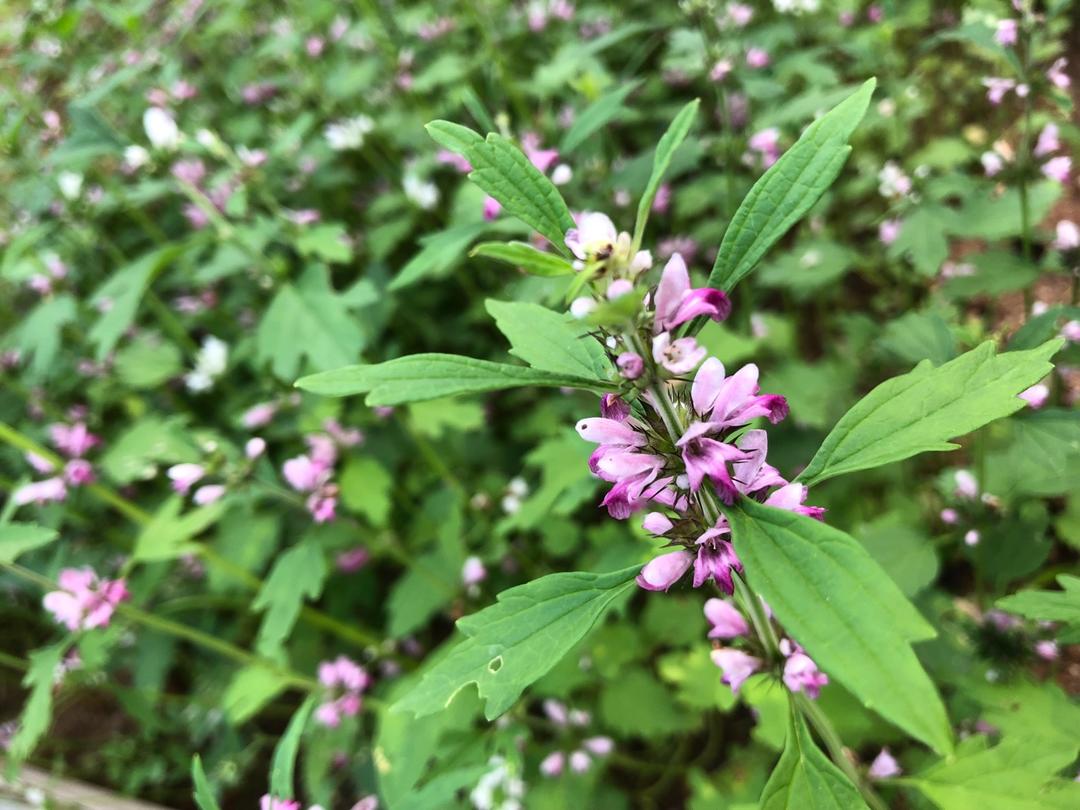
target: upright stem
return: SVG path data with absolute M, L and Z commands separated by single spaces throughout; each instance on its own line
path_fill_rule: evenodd
M 1028 175 L 1031 164 L 1031 122 L 1033 106 L 1032 96 L 1030 91 L 1024 99 L 1024 109 L 1021 138 L 1018 156 L 1018 164 L 1022 252 L 1025 262 L 1030 264 L 1032 260 L 1032 243 Z M 1030 35 L 1027 36 L 1020 82 L 1027 83 L 1028 69 L 1031 47 Z M 1022 290 L 1025 306 L 1024 321 L 1030 316 L 1033 299 L 1032 287 L 1028 285 Z
M 815 729 L 829 753 L 831 758 L 857 788 L 871 810 L 888 810 L 888 805 L 880 798 L 847 757 L 841 739 L 827 716 L 815 702 L 800 694 L 793 694 L 794 704 Z

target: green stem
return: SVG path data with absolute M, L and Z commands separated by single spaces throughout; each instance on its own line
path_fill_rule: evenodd
M 801 694 L 792 694 L 795 706 L 811 724 L 821 739 L 831 758 L 852 783 L 856 786 L 871 810 L 888 810 L 888 805 L 880 798 L 847 757 L 841 739 L 827 716 L 814 701 Z

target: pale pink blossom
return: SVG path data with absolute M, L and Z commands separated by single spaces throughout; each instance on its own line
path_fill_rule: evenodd
M 12 494 L 12 500 L 17 505 L 22 505 L 33 503 L 40 505 L 49 502 L 57 502 L 65 500 L 68 492 L 63 477 L 53 477 L 19 487 Z
M 302 810 L 302 806 L 298 801 L 274 797 L 269 794 L 264 794 L 260 800 L 259 810 Z
M 709 638 L 729 639 L 744 635 L 749 632 L 749 627 L 745 619 L 737 609 L 725 600 L 717 598 L 711 598 L 704 604 L 704 614 L 708 621 L 713 625 L 708 634 Z
M 167 469 L 166 474 L 171 481 L 173 490 L 186 496 L 192 486 L 204 477 L 206 473 L 205 469 L 202 465 L 193 463 L 181 463 Z
M 1014 89 L 1016 85 L 1015 81 L 1011 79 L 996 77 L 987 77 L 982 80 L 982 85 L 987 88 L 987 98 L 991 104 L 997 105 L 1001 103 L 1004 98 L 1005 94 Z
M 1055 124 L 1051 122 L 1045 125 L 1040 132 L 1034 150 L 1034 154 L 1040 157 L 1045 156 L 1060 149 L 1059 127 Z
M 1033 646 L 1037 656 L 1047 661 L 1055 661 L 1060 655 L 1059 645 L 1054 640 L 1040 640 Z
M 370 559 L 370 553 L 366 547 L 359 546 L 352 549 L 339 553 L 336 558 L 336 564 L 338 569 L 344 573 L 353 573 L 364 567 Z
M 1019 26 L 1017 19 L 1002 19 L 997 22 L 994 38 L 997 43 L 1003 46 L 1012 46 L 1017 43 Z
M 263 438 L 259 437 L 253 437 L 245 443 L 245 457 L 249 460 L 254 460 L 262 456 L 265 452 L 267 444 Z
M 979 531 L 975 529 L 971 529 L 965 533 L 963 540 L 965 544 L 970 547 L 973 547 L 979 544 L 981 537 Z
M 732 648 L 718 648 L 711 651 L 711 657 L 714 664 L 722 670 L 722 682 L 730 686 L 733 692 L 737 693 L 744 682 L 761 668 L 762 662 L 758 659 L 740 650 Z
M 1046 403 L 1050 394 L 1050 389 L 1045 383 L 1040 383 L 1032 386 L 1017 395 L 1026 402 L 1033 409 L 1041 409 Z
M 707 287 L 692 288 L 687 266 L 682 256 L 675 252 L 666 264 L 654 296 L 654 333 L 665 332 L 697 317 L 707 317 L 715 321 L 721 321 L 731 313 L 731 303 L 727 295 L 721 290 Z
M 940 520 L 947 525 L 955 525 L 959 520 L 959 515 L 956 509 L 950 508 L 944 508 L 940 513 Z
M 591 759 L 585 751 L 578 750 L 571 753 L 569 760 L 571 770 L 579 774 L 584 773 L 589 770 L 591 763 Z
M 753 47 L 746 52 L 746 62 L 747 66 L 754 69 L 758 69 L 766 67 L 770 62 L 770 57 L 767 51 L 761 48 Z
M 869 767 L 867 774 L 870 779 L 875 780 L 888 779 L 902 775 L 902 770 L 898 762 L 890 753 L 887 748 L 882 748 Z
M 1067 59 L 1064 57 L 1059 57 L 1051 66 L 1048 70 L 1046 75 L 1051 84 L 1060 89 L 1066 89 L 1071 85 L 1071 80 L 1065 69 L 1067 65 Z
M 1061 220 L 1056 224 L 1055 231 L 1055 237 L 1051 245 L 1056 249 L 1061 250 L 1071 250 L 1080 247 L 1080 227 L 1074 222 L 1070 220 Z
M 980 157 L 980 161 L 986 177 L 993 177 L 999 173 L 1005 167 L 1005 160 L 997 151 L 986 151 Z
M 221 499 L 226 493 L 226 486 L 219 484 L 213 484 L 200 487 L 194 492 L 192 500 L 196 505 L 201 506 L 209 505 Z
M 638 379 L 644 371 L 644 362 L 640 355 L 634 352 L 622 352 L 616 359 L 616 364 L 621 375 L 626 379 L 633 380 Z
M 51 441 L 62 453 L 72 458 L 82 457 L 87 452 L 100 443 L 100 439 L 89 431 L 85 423 L 80 422 L 69 425 L 58 423 L 50 425 L 49 430 Z
M 565 765 L 565 756 L 562 752 L 556 751 L 547 755 L 541 762 L 539 768 L 540 772 L 545 776 L 551 778 L 559 776 L 563 772 Z
M 892 244 L 899 237 L 902 227 L 902 220 L 898 219 L 887 219 L 880 224 L 878 234 L 882 244 L 887 246 Z
M 821 688 L 829 683 L 829 677 L 820 671 L 814 661 L 797 645 L 790 645 L 790 652 L 785 662 L 783 673 L 783 681 L 791 692 L 802 692 L 812 699 L 817 699 L 820 693 Z M 781 651 L 784 652 L 784 644 L 788 639 L 781 641 Z
M 665 331 L 655 336 L 652 343 L 652 349 L 653 359 L 673 375 L 681 375 L 691 373 L 707 357 L 707 350 L 698 344 L 694 337 L 686 337 L 672 340 L 670 333 Z
M 66 483 L 76 487 L 85 485 L 93 482 L 96 478 L 94 470 L 90 462 L 84 459 L 75 458 L 70 460 L 65 464 L 63 476 Z
M 1058 156 L 1051 159 L 1042 165 L 1041 172 L 1048 178 L 1064 184 L 1068 182 L 1072 164 L 1071 158 L 1067 156 Z
M 638 585 L 645 590 L 660 591 L 667 591 L 687 572 L 694 563 L 694 555 L 684 549 L 657 556 L 643 567 L 636 580 Z
M 130 597 L 124 580 L 103 580 L 91 569 L 87 567 L 79 569 L 69 568 L 61 570 L 58 578 L 59 590 L 46 594 L 43 600 L 44 608 L 52 613 L 55 619 L 72 631 L 92 629 L 107 626 L 118 604 Z
M 241 417 L 241 424 L 246 428 L 253 429 L 267 425 L 273 418 L 277 411 L 277 405 L 270 402 L 263 402 L 255 405 L 245 411 Z
M 476 556 L 470 556 L 465 560 L 462 570 L 462 579 L 463 583 L 466 587 L 476 585 L 485 580 L 487 576 L 487 570 L 480 558 Z

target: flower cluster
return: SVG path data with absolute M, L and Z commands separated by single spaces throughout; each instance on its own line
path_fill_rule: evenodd
M 72 631 L 87 630 L 107 626 L 118 604 L 130 597 L 124 580 L 103 580 L 91 569 L 86 567 L 79 569 L 70 568 L 61 570 L 58 579 L 60 590 L 47 593 L 43 600 L 44 607 L 53 615 L 54 619 Z
M 12 496 L 16 506 L 31 503 L 41 504 L 52 501 L 62 501 L 66 499 L 69 486 L 77 487 L 94 482 L 95 476 L 92 465 L 84 456 L 93 448 L 100 444 L 100 439 L 89 430 L 84 422 L 78 421 L 70 425 L 61 423 L 54 424 L 49 427 L 50 441 L 67 460 L 61 470 L 52 461 L 34 453 L 27 453 L 26 460 L 40 474 L 56 473 L 51 477 L 16 488 Z
M 316 524 L 332 521 L 336 515 L 338 487 L 331 481 L 338 456 L 338 447 L 353 447 L 364 439 L 359 431 L 345 429 L 331 420 L 323 425 L 328 432 L 309 435 L 306 440 L 309 449 L 307 453 L 287 460 L 282 467 L 282 473 L 289 485 L 296 491 L 307 494 L 306 506 Z
M 571 772 L 579 774 L 584 773 L 592 767 L 593 759 L 606 758 L 614 749 L 614 740 L 605 736 L 592 736 L 582 740 L 568 753 L 562 750 L 551 751 L 540 763 L 539 770 L 545 776 L 553 778 L 562 775 L 568 765 Z M 550 721 L 557 729 L 567 732 L 574 728 L 586 728 L 591 722 L 591 716 L 582 710 L 570 709 L 559 701 L 548 699 L 543 704 L 544 711 Z
M 335 660 L 322 662 L 318 669 L 318 678 L 320 683 L 327 691 L 327 699 L 315 710 L 315 718 L 320 724 L 332 728 L 339 727 L 343 717 L 355 717 L 362 708 L 362 693 L 370 686 L 371 678 L 361 666 L 344 656 L 340 656 Z

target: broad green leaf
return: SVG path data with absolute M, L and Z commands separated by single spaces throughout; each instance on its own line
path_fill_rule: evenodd
M 270 795 L 289 800 L 295 795 L 294 786 L 294 772 L 301 738 L 317 700 L 316 695 L 310 695 L 294 714 L 275 748 L 272 760 L 270 774 Z
M 7 523 L 0 525 L 0 563 L 13 563 L 23 553 L 43 546 L 55 540 L 58 536 L 58 532 L 54 529 L 43 527 L 28 523 Z
M 965 698 L 976 701 L 981 707 L 980 718 L 994 727 L 1003 737 L 1017 736 L 1036 737 L 1042 740 L 1059 740 L 1062 746 L 1080 746 L 1080 705 L 1072 699 L 1052 680 L 1039 682 L 1026 678 L 1012 678 L 989 683 L 981 672 L 973 672 L 958 685 Z
M 1080 626 L 1080 577 L 1064 575 L 1057 577 L 1063 591 L 1047 591 L 1025 590 L 997 600 L 997 607 L 1003 610 L 1024 616 L 1030 619 L 1042 621 L 1061 622 L 1073 626 Z
M 174 344 L 156 339 L 140 337 L 116 353 L 115 362 L 115 370 L 122 383 L 135 389 L 155 389 L 182 371 L 182 359 L 180 351 Z
M 477 393 L 527 386 L 576 388 L 601 392 L 613 389 L 613 385 L 599 380 L 549 372 L 544 370 L 453 355 L 425 353 L 398 358 L 381 364 L 350 366 L 301 378 L 296 383 L 297 387 L 317 394 L 336 397 L 367 393 L 365 401 L 367 405 L 396 405 L 466 393 Z
M 443 710 L 467 684 L 476 683 L 481 698 L 486 701 L 485 714 L 489 721 L 502 714 L 513 705 L 525 688 L 547 672 L 588 633 L 619 597 L 630 590 L 640 566 L 634 566 L 613 573 L 601 574 L 574 572 L 552 574 L 502 592 L 495 604 L 458 621 L 457 625 L 464 635 L 447 654 L 425 672 L 419 684 L 394 705 L 395 710 L 412 712 L 418 717 Z
M 604 687 L 599 700 L 599 710 L 605 726 L 625 737 L 635 737 L 653 740 L 657 738 L 691 730 L 701 723 L 701 712 L 689 712 L 676 702 L 674 692 L 640 667 L 624 667 L 617 673 L 613 673 L 609 682 Z M 715 685 L 717 681 L 714 667 L 708 675 Z M 708 687 L 699 683 L 702 692 L 708 695 Z
M 638 207 L 633 243 L 635 247 L 640 246 L 654 199 L 659 188 L 677 150 L 686 137 L 694 121 L 700 103 L 700 99 L 694 99 L 682 108 L 659 141 L 654 154 L 652 170 Z
M 386 527 L 392 505 L 392 496 L 394 480 L 390 473 L 375 459 L 367 456 L 354 456 L 349 459 L 342 470 L 339 481 L 342 502 L 348 509 L 361 513 L 374 527 Z
M 743 499 L 728 513 L 737 552 L 744 565 L 750 583 L 772 608 L 778 620 L 828 674 L 841 682 L 870 709 L 943 754 L 952 749 L 951 728 L 939 695 L 911 648 L 911 643 L 935 637 L 933 629 L 859 543 L 845 533 L 813 519 Z
M 407 408 L 409 422 L 413 430 L 420 434 L 437 440 L 448 432 L 465 432 L 482 428 L 487 422 L 487 415 L 482 403 L 472 400 L 465 400 L 451 397 L 421 402 L 410 403 Z
M 926 203 L 916 207 L 912 213 L 904 219 L 899 235 L 888 249 L 889 255 L 895 257 L 907 257 L 918 274 L 928 277 L 935 276 L 948 256 L 949 246 L 947 230 L 951 222 L 949 209 L 933 203 Z
M 137 310 L 145 291 L 158 273 L 183 253 L 186 248 L 183 244 L 173 243 L 147 253 L 117 271 L 93 294 L 92 303 L 101 309 L 102 313 L 87 334 L 88 340 L 96 346 L 96 361 L 102 362 L 115 347 L 120 338 L 134 322 Z
M 227 510 L 230 501 L 226 498 L 189 511 L 181 516 L 184 500 L 175 494 L 166 501 L 140 533 L 131 558 L 131 562 L 163 561 L 198 552 L 198 545 L 189 542 L 196 536 L 217 522 Z
M 32 378 L 36 380 L 45 378 L 55 371 L 54 362 L 61 345 L 63 327 L 77 320 L 78 314 L 75 299 L 67 294 L 60 294 L 41 301 L 5 338 L 4 345 L 18 347 L 29 364 L 29 371 Z
M 760 797 L 759 804 L 761 810 L 865 810 L 867 806 L 860 795 L 858 790 L 843 773 L 815 744 L 802 717 L 793 704 L 790 711 L 785 747 Z
M 427 129 L 439 143 L 467 158 L 474 168 L 469 177 L 477 186 L 500 202 L 506 211 L 531 227 L 545 237 L 562 253 L 567 253 L 564 242 L 565 233 L 575 225 L 564 200 L 552 182 L 530 162 L 523 152 L 498 133 L 491 133 L 484 139 L 467 128 L 437 120 L 427 125 Z
M 280 673 L 261 664 L 253 664 L 238 671 L 230 682 L 221 698 L 221 706 L 230 722 L 235 725 L 241 724 L 256 714 L 288 686 L 286 679 Z
M 603 346 L 591 335 L 588 326 L 566 313 L 559 313 L 539 305 L 525 302 L 502 302 L 489 299 L 484 303 L 488 312 L 495 320 L 497 327 L 511 343 L 510 353 L 529 363 L 532 367 L 552 372 L 602 380 L 609 379 L 612 369 Z
M 876 387 L 842 417 L 798 479 L 810 486 L 835 476 L 891 463 L 925 452 L 957 449 L 950 440 L 1023 408 L 1027 404 L 1016 396 L 1051 371 L 1050 357 L 1063 345 L 1062 339 L 1055 339 L 1034 350 L 996 354 L 990 341 L 935 369 L 927 360 L 907 374 L 888 380 Z
M 315 371 L 331 369 L 357 360 L 365 342 L 364 334 L 343 295 L 333 289 L 326 267 L 314 265 L 308 268 L 296 284 L 286 283 L 279 290 L 263 316 L 256 331 L 256 362 L 269 365 L 279 379 L 291 381 L 303 370 L 305 362 Z
M 123 486 L 137 480 L 148 480 L 158 475 L 158 464 L 193 463 L 200 461 L 201 452 L 193 440 L 183 418 L 175 417 L 167 419 L 151 416 L 137 421 L 117 438 L 111 441 L 100 460 L 100 466 L 112 481 Z
M 889 513 L 860 527 L 854 534 L 870 554 L 897 584 L 905 596 L 912 597 L 935 581 L 940 567 L 934 544 L 914 525 L 896 513 Z
M 876 79 L 869 79 L 859 90 L 808 127 L 799 139 L 754 185 L 736 212 L 724 236 L 707 286 L 729 291 L 750 272 L 761 258 L 815 203 L 838 175 L 851 150 L 847 142 L 865 113 L 876 83 Z
M 1009 737 L 990 749 L 976 746 L 954 759 L 941 762 L 914 776 L 898 781 L 912 785 L 943 810 L 1074 810 L 1080 806 L 1080 783 L 1056 778 L 1056 774 L 1075 760 L 1077 745 L 1063 745 L 1060 740 L 1046 740 L 1029 737 Z
M 409 794 L 391 810 L 440 810 L 454 806 L 456 800 L 463 792 L 476 785 L 483 776 L 491 770 L 491 765 L 483 764 L 454 769 L 439 774 Z
M 564 134 L 559 150 L 565 154 L 573 152 L 592 135 L 606 125 L 623 111 L 626 98 L 642 83 L 639 79 L 623 85 L 597 99 L 575 117 L 571 126 Z
M 319 596 L 328 572 L 323 552 L 319 545 L 310 535 L 279 556 L 251 605 L 253 611 L 265 611 L 256 642 L 256 649 L 260 654 L 273 657 L 290 634 L 306 598 L 314 599 Z
M 221 810 L 218 804 L 203 768 L 200 756 L 195 754 L 192 761 L 192 779 L 194 787 L 193 797 L 199 810 Z
M 474 246 L 469 256 L 481 256 L 510 264 L 532 275 L 551 277 L 566 275 L 572 275 L 575 271 L 570 262 L 563 258 L 537 249 L 527 243 L 519 242 L 502 243 L 498 242 L 487 242 Z
M 22 683 L 31 691 L 19 717 L 18 727 L 7 749 L 7 754 L 14 763 L 21 763 L 29 757 L 50 725 L 53 705 L 53 695 L 56 684 L 56 670 L 71 644 L 69 639 L 34 651 L 29 654 L 29 668 Z
M 351 260 L 353 253 L 348 240 L 348 236 L 345 226 L 341 223 L 330 222 L 316 224 L 303 229 L 296 239 L 296 249 L 302 256 L 320 259 L 332 263 L 344 263 Z

